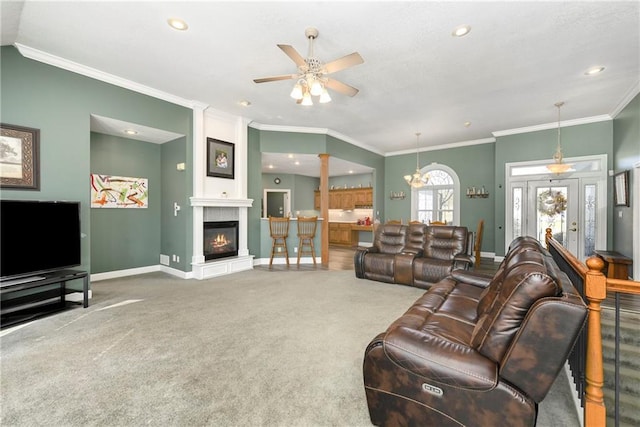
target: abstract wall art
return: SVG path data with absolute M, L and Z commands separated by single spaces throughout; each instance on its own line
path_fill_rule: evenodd
M 91 208 L 148 208 L 148 179 L 144 178 L 127 177 L 97 174 L 91 174 Z

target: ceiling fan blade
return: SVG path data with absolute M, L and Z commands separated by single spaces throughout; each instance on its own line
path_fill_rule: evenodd
M 359 91 L 359 90 L 353 87 L 336 80 L 332 79 L 327 79 L 325 86 L 331 89 L 341 93 L 352 97 L 356 95 Z
M 294 79 L 298 77 L 298 75 L 296 74 L 285 74 L 287 75 L 282 75 L 269 77 L 254 79 L 255 84 L 256 83 L 260 83 L 276 81 Z
M 350 54 L 326 64 L 324 68 L 327 74 L 333 73 L 341 70 L 347 68 L 363 63 L 364 61 L 360 54 L 356 52 Z
M 306 63 L 303 57 L 291 46 L 290 45 L 278 44 L 277 46 L 288 56 L 291 58 L 298 67 L 306 66 Z

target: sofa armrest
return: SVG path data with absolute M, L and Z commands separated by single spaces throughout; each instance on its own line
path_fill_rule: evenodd
M 480 287 L 485 288 L 490 284 L 493 277 L 489 275 L 463 270 L 454 270 L 451 274 L 454 279 L 464 283 Z
M 394 282 L 398 284 L 413 285 L 413 264 L 416 254 L 411 252 L 401 252 L 403 253 L 396 254 L 394 260 Z
M 498 367 L 496 363 L 481 354 L 474 349 L 465 345 L 445 339 L 435 334 L 401 326 L 388 331 L 384 339 L 384 349 L 387 356 L 399 366 L 423 378 L 433 384 L 447 385 L 456 388 L 480 391 L 488 391 L 494 388 L 498 382 Z
M 402 254 L 409 254 L 414 256 L 415 257 L 422 257 L 424 253 L 423 249 L 404 249 L 402 252 Z
M 470 267 L 473 266 L 473 258 L 466 254 L 459 254 L 454 256 L 453 263 L 454 261 L 453 270 L 458 269 L 469 270 Z
M 373 246 L 371 247 L 364 247 L 360 246 L 355 250 L 354 257 L 354 266 L 355 274 L 357 278 L 364 278 L 364 258 L 367 253 L 377 253 L 379 252 L 378 248 Z

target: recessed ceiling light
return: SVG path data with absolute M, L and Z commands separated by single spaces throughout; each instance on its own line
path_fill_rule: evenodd
M 269 165 L 268 166 L 269 169 L 273 169 L 275 167 L 271 164 Z
M 288 154 L 288 156 L 287 157 L 291 159 L 294 157 L 293 154 Z
M 601 66 L 596 66 L 588 69 L 584 74 L 589 76 L 598 74 L 603 71 L 604 71 L 605 67 Z
M 349 174 L 353 174 L 355 172 L 353 170 L 349 170 L 348 172 Z
M 124 132 L 125 133 L 129 135 L 137 135 L 138 133 L 138 132 L 132 129 L 125 129 Z
M 457 27 L 452 31 L 452 36 L 457 37 L 461 37 L 466 35 L 470 32 L 471 28 L 469 25 L 461 25 Z
M 465 127 L 470 127 L 471 123 L 470 121 L 466 121 L 464 124 Z
M 247 100 L 243 100 L 239 101 L 239 103 L 241 106 L 247 107 L 251 105 L 251 102 Z
M 173 28 L 177 30 L 184 31 L 188 29 L 188 24 L 184 21 L 181 19 L 175 18 L 171 18 L 166 22 Z

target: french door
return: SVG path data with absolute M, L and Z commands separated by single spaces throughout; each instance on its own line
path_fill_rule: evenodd
M 580 260 L 584 260 L 593 254 L 594 249 L 607 248 L 607 160 L 606 155 L 595 155 L 568 159 L 573 166 L 573 171 L 560 177 L 549 174 L 544 161 L 506 163 L 505 223 L 505 253 L 514 238 L 525 235 L 533 236 L 544 244 L 546 228 L 551 228 L 554 238 L 560 242 Z
M 559 180 L 527 181 L 527 192 L 526 235 L 535 236 L 539 241 L 544 243 L 547 228 L 551 228 L 553 237 L 574 254 L 579 254 L 579 235 L 581 231 L 579 225 L 579 184 L 578 179 L 557 179 Z

